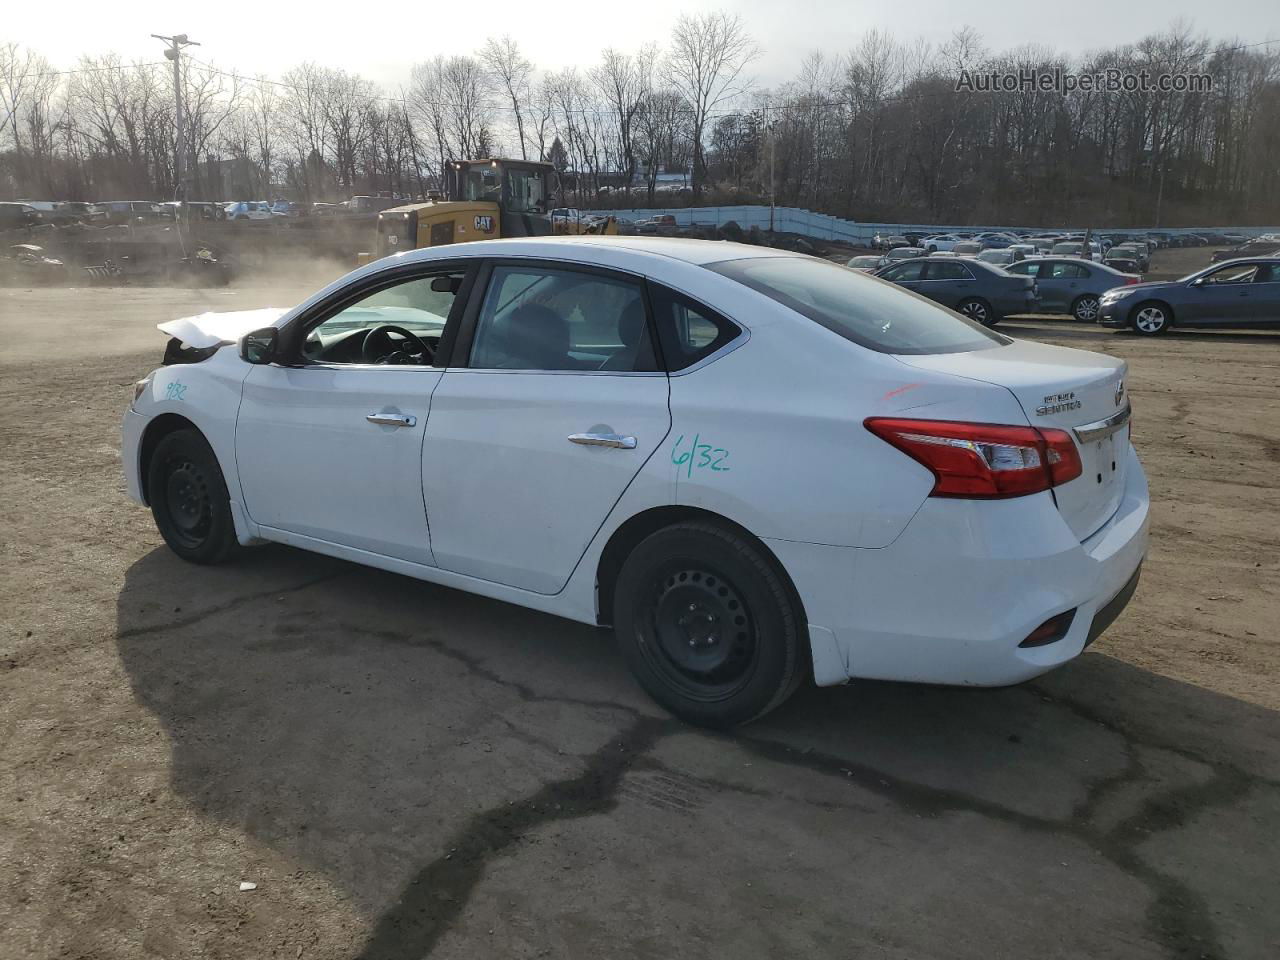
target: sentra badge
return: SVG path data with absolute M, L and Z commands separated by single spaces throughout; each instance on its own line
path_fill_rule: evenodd
M 1043 404 L 1036 409 L 1037 416 L 1045 416 L 1078 409 L 1082 406 L 1081 402 L 1075 399 L 1074 391 L 1048 395 L 1043 398 Z

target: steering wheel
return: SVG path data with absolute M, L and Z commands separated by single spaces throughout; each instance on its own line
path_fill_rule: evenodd
M 420 356 L 427 365 L 433 363 L 433 352 L 426 342 L 404 327 L 392 324 L 382 324 L 370 328 L 366 333 L 361 346 L 362 359 L 366 363 L 410 364 L 416 362 L 415 357 Z M 405 342 L 397 344 L 387 335 L 391 333 L 399 335 Z M 413 348 L 406 351 L 405 347 Z

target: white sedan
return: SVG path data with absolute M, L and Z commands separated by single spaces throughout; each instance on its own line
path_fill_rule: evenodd
M 961 238 L 950 235 L 935 235 L 923 239 L 919 245 L 925 249 L 930 253 L 952 251 L 957 243 L 962 242 Z
M 360 268 L 295 308 L 197 316 L 161 325 L 172 336 L 163 366 L 139 382 L 124 421 L 123 459 L 130 496 L 149 507 L 168 546 L 189 562 L 215 563 L 258 541 L 276 541 L 614 629 L 620 650 L 646 690 L 675 715 L 722 727 L 750 720 L 779 705 L 809 676 L 821 686 L 862 678 L 995 686 L 1021 682 L 1074 658 L 1117 616 L 1134 591 L 1147 544 L 1148 486 L 1129 437 L 1123 360 L 1005 337 L 890 283 L 813 258 L 752 246 L 675 239 L 564 237 L 488 241 L 410 251 Z

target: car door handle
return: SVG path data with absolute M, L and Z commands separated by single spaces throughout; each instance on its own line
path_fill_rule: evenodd
M 568 436 L 569 441 L 577 444 L 601 446 L 625 449 L 635 449 L 637 445 L 636 437 L 615 434 L 593 433 L 576 433 Z
M 416 425 L 416 417 L 411 415 L 384 413 L 374 413 L 367 415 L 366 420 L 371 423 L 379 425 L 386 425 L 400 427 L 412 427 Z

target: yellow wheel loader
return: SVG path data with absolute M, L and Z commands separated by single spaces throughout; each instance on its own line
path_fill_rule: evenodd
M 385 256 L 406 250 L 485 239 L 563 234 L 617 235 L 618 229 L 613 216 L 587 224 L 551 216 L 548 211 L 554 169 L 549 163 L 497 158 L 483 160 L 452 161 L 447 165 L 445 181 L 447 199 L 400 206 L 381 211 L 378 222 L 377 257 Z

